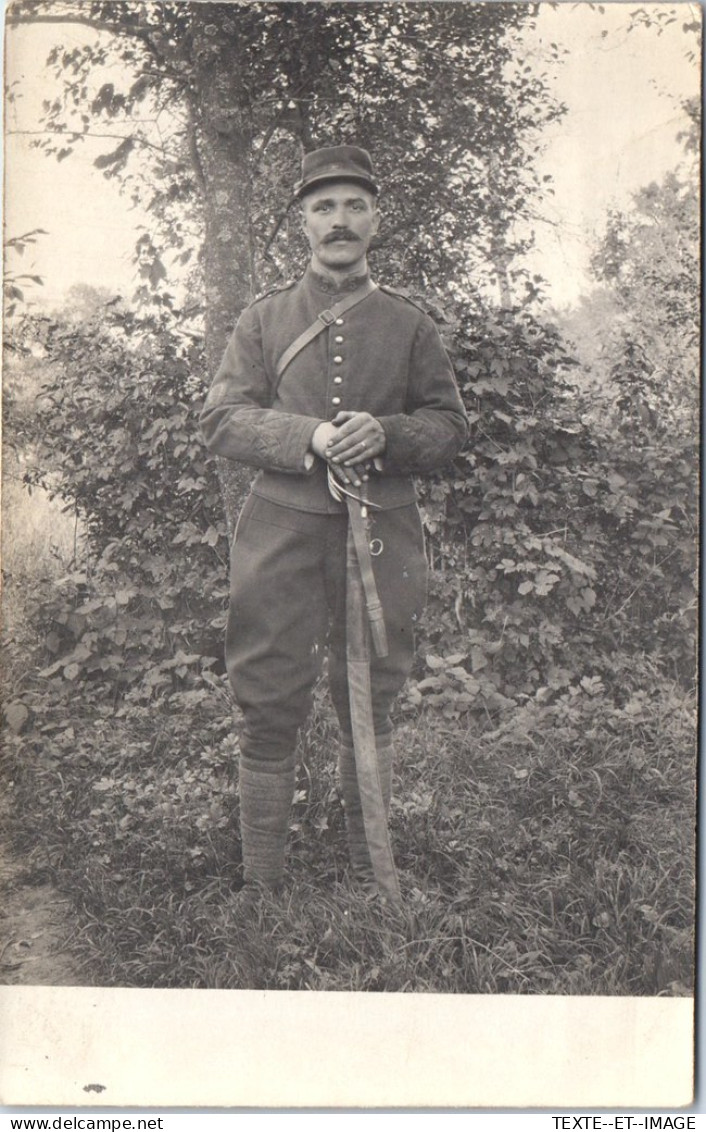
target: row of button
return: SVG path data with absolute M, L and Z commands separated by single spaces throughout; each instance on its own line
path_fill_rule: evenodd
M 339 375 L 333 376 L 333 382 L 336 386 L 342 384 L 343 378 Z M 340 405 L 342 399 L 338 396 L 334 396 L 332 399 L 332 404 L 336 406 Z M 343 336 L 339 334 L 334 337 L 334 342 L 340 345 L 344 340 Z M 334 364 L 341 364 L 343 360 L 342 355 L 336 355 L 333 359 Z M 339 326 L 343 326 L 343 319 L 339 318 L 335 320 L 335 325 Z

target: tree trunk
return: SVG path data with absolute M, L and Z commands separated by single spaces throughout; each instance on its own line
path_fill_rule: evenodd
M 514 255 L 507 245 L 507 217 L 502 192 L 498 184 L 500 169 L 497 155 L 491 154 L 488 160 L 488 186 L 492 205 L 490 214 L 491 234 L 489 257 L 494 269 L 498 286 L 500 307 L 505 310 L 512 309 L 513 301 L 509 270 Z
M 204 214 L 205 353 L 209 379 L 215 374 L 238 316 L 256 292 L 251 234 L 250 121 L 247 98 L 240 81 L 241 71 L 234 28 L 229 35 L 222 19 L 215 26 L 209 5 L 194 5 L 192 58 L 196 69 L 190 104 L 193 127 L 193 156 L 201 183 Z M 251 470 L 218 457 L 218 474 L 223 494 L 229 537 L 233 534 L 238 513 L 252 477 Z

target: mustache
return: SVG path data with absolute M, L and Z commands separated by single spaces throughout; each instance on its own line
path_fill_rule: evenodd
M 328 244 L 340 241 L 359 241 L 360 238 L 354 233 L 348 230 L 340 230 L 325 237 L 323 243 Z

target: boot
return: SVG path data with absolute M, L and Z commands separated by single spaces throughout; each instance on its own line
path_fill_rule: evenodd
M 339 752 L 339 781 L 345 814 L 346 831 L 352 875 L 354 882 L 372 894 L 378 891 L 368 850 L 356 772 L 353 744 L 342 740 Z M 378 763 L 383 800 L 386 816 L 390 805 L 392 779 L 393 751 L 391 740 L 387 736 L 377 742 Z
M 240 755 L 240 818 L 244 880 L 251 893 L 259 888 L 274 889 L 281 884 L 284 873 L 285 851 L 290 810 L 295 786 L 295 756 L 275 761 L 256 760 Z

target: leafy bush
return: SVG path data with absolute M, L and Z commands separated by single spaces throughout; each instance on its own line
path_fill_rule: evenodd
M 36 407 L 32 439 L 34 459 L 25 479 L 58 495 L 75 509 L 85 534 L 86 556 L 80 566 L 60 578 L 38 612 L 44 626 L 47 655 L 42 677 L 56 685 L 66 679 L 96 702 L 106 695 L 113 699 L 126 695 L 154 702 L 179 689 L 193 689 L 209 671 L 220 668 L 227 587 L 227 541 L 216 477 L 198 436 L 197 421 L 202 398 L 200 338 L 177 330 L 173 314 L 138 319 L 119 308 L 106 311 L 99 322 L 24 324 L 25 350 L 39 342 L 49 357 L 48 375 Z
M 619 653 L 657 657 L 665 672 L 689 683 L 694 674 L 696 526 L 695 439 L 670 426 L 669 389 L 652 389 L 652 414 L 639 412 L 645 400 L 644 360 L 630 349 L 607 389 L 590 388 L 556 327 L 540 321 L 528 306 L 501 310 L 480 299 L 440 305 L 416 294 L 441 325 L 472 421 L 472 440 L 453 466 L 419 484 L 432 568 L 431 601 L 421 629 L 421 659 L 406 704 L 412 710 L 427 701 L 452 716 L 503 712 L 546 686 L 556 694 L 594 674 L 613 687 L 620 678 Z M 83 686 L 91 697 L 132 695 L 152 704 L 175 692 L 205 691 L 214 674 L 220 674 L 227 585 L 227 540 L 218 481 L 199 438 L 197 424 L 204 385 L 200 332 L 164 301 L 140 316 L 109 303 L 95 316 L 27 322 L 13 340 L 16 349 L 45 353 L 48 374 L 27 441 L 34 452 L 27 478 L 56 492 L 78 514 L 89 546 L 85 565 L 66 574 L 41 608 L 46 648 L 42 676 Z M 656 412 L 658 393 L 666 407 Z
M 431 600 L 422 629 L 428 668 L 410 699 L 455 705 L 450 710 L 498 711 L 547 686 L 557 692 L 595 672 L 614 685 L 616 652 L 658 657 L 669 673 L 689 682 L 694 678 L 696 530 L 695 440 L 635 422 L 629 403 L 606 394 L 600 402 L 582 392 L 576 361 L 567 352 L 557 331 L 523 310 L 499 313 L 483 309 L 447 318 L 449 344 L 473 423 L 473 438 L 451 472 L 419 485 L 433 566 Z

